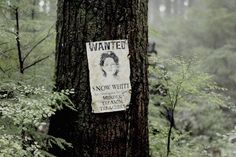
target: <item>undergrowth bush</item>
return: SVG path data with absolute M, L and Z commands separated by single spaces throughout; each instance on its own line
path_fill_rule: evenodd
M 56 111 L 62 109 L 65 105 L 73 110 L 73 105 L 67 96 L 73 94 L 73 90 L 65 90 L 58 92 L 47 91 L 44 87 L 34 87 L 27 85 L 23 83 L 17 83 L 9 82 L 7 83 L 0 83 L 0 157 L 37 157 L 54 156 L 47 152 L 48 148 L 53 144 L 57 144 L 60 148 L 65 149 L 65 147 L 71 147 L 71 144 L 62 139 L 51 136 L 47 134 L 48 124 L 49 119 Z

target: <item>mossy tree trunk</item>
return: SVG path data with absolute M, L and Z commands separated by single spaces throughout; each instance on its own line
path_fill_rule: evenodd
M 52 153 L 59 157 L 147 157 L 149 153 L 148 134 L 148 121 L 147 117 L 148 111 L 148 92 L 147 69 L 147 45 L 148 41 L 147 34 L 147 12 L 148 0 L 58 0 L 57 20 L 56 57 L 56 86 L 57 90 L 74 88 L 75 93 L 71 98 L 76 106 L 77 112 L 65 108 L 52 117 L 50 124 L 49 133 L 54 136 L 63 138 L 67 141 L 73 144 L 73 148 L 62 151 L 56 147 L 51 148 Z M 86 52 L 86 42 L 92 41 L 109 40 L 117 40 L 120 39 L 128 39 L 129 45 L 131 73 L 130 77 L 132 89 L 131 101 L 129 109 L 125 111 L 97 114 L 92 113 L 91 104 L 91 96 L 89 84 L 89 77 L 88 64 Z

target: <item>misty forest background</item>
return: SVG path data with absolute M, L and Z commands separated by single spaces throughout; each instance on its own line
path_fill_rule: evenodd
M 163 157 L 167 156 L 176 157 L 236 157 L 236 151 L 236 78 L 236 0 L 149 0 L 149 47 L 148 51 L 149 65 L 150 103 L 149 105 L 150 157 Z M 68 90 L 57 92 L 51 92 L 54 87 L 54 67 L 55 42 L 56 0 L 0 0 L 0 131 L 0 156 L 29 156 L 37 157 L 50 156 L 47 150 L 54 142 L 63 149 L 71 146 L 65 140 L 47 135 L 48 121 L 49 117 L 54 114 L 56 110 L 66 107 L 73 109 L 73 105 L 66 97 L 74 91 Z M 62 107 L 59 102 L 67 105 Z

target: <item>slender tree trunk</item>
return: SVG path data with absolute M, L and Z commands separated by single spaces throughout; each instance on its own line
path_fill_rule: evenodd
M 170 150 L 171 137 L 173 125 L 172 127 L 171 123 L 169 129 L 168 134 L 167 147 L 167 157 L 169 156 Z
M 33 0 L 32 8 L 31 13 L 31 19 L 34 20 L 35 18 L 36 11 L 35 8 L 37 4 L 37 0 Z
M 187 6 L 192 7 L 194 5 L 194 1 L 196 0 L 189 0 L 189 5 Z
M 67 109 L 58 112 L 52 117 L 49 130 L 49 134 L 66 139 L 73 144 L 73 148 L 62 151 L 54 146 L 51 152 L 59 157 L 147 157 L 149 153 L 148 134 L 148 121 L 147 117 L 148 111 L 148 92 L 147 69 L 147 45 L 148 41 L 147 34 L 147 6 L 148 0 L 59 0 L 58 4 L 56 58 L 56 86 L 57 90 L 74 88 L 75 93 L 71 98 L 76 106 L 77 112 Z M 97 114 L 92 113 L 91 104 L 91 96 L 89 84 L 89 77 L 87 56 L 85 43 L 90 41 L 109 40 L 116 40 L 119 39 L 128 39 L 129 45 L 131 73 L 130 79 L 132 88 L 131 102 L 128 111 Z
M 148 10 L 149 14 L 148 19 L 149 17 L 148 21 L 149 19 L 149 24 L 154 25 L 156 24 L 157 20 L 156 21 L 156 16 L 161 12 L 159 11 L 161 3 L 160 0 L 153 0 L 149 2 L 149 6 Z
M 184 16 L 185 8 L 185 4 L 184 6 L 185 0 L 178 0 L 178 14 L 182 16 L 183 14 Z
M 173 3 L 173 14 L 176 15 L 183 15 L 185 11 L 185 7 L 184 4 L 185 0 L 175 0 Z
M 179 1 L 178 3 L 179 0 L 174 0 L 173 5 L 173 11 L 174 15 L 178 15 L 179 13 L 179 4 L 178 6 Z
M 167 15 L 171 15 L 171 11 L 172 7 L 171 2 L 172 4 L 171 0 L 165 0 L 165 4 L 166 10 L 165 11 Z
M 19 66 L 19 70 L 22 75 L 24 72 L 24 63 L 22 57 L 21 45 L 20 40 L 20 38 L 19 31 L 20 33 L 19 28 L 20 30 L 19 25 L 19 15 L 18 8 L 13 9 L 15 10 L 15 14 L 16 26 L 16 39 L 18 54 Z

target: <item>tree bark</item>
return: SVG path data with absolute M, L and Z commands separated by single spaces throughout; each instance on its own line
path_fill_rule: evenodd
M 77 112 L 65 108 L 55 114 L 52 118 L 50 123 L 49 134 L 56 137 L 60 137 L 73 144 L 73 148 L 67 149 L 64 152 L 55 146 L 50 150 L 53 154 L 59 157 L 146 157 L 149 155 L 148 132 L 148 92 L 147 69 L 147 45 L 148 41 L 147 32 L 147 12 L 148 0 L 58 0 L 57 20 L 56 57 L 56 90 L 67 89 L 74 88 L 75 94 L 70 98 L 76 106 Z M 85 43 L 90 41 L 111 40 L 116 40 L 118 39 L 128 39 L 129 45 L 131 73 L 130 77 L 132 89 L 131 102 L 128 110 L 118 112 L 95 114 L 91 112 L 91 96 L 89 84 L 89 74 Z

